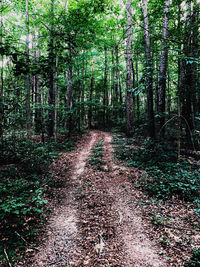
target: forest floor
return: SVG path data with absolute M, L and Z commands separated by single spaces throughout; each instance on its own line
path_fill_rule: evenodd
M 115 161 L 112 145 L 112 137 L 110 133 L 98 131 L 92 131 L 88 134 L 83 135 L 77 146 L 77 150 L 64 153 L 61 154 L 60 158 L 54 161 L 51 168 L 53 174 L 59 181 L 56 190 L 51 193 L 57 195 L 56 199 L 52 204 L 52 212 L 47 225 L 44 230 L 39 239 L 39 244 L 36 250 L 29 250 L 25 259 L 16 266 L 30 266 L 34 267 L 45 266 L 88 266 L 92 267 L 97 266 L 118 266 L 122 267 L 157 266 L 183 266 L 183 263 L 174 264 L 169 262 L 167 252 L 156 239 L 154 233 L 152 233 L 152 223 L 145 215 L 142 205 L 138 205 L 144 198 L 143 193 L 135 187 L 129 178 L 134 176 L 136 181 L 140 176 L 142 171 L 135 168 L 128 168 L 123 166 Z

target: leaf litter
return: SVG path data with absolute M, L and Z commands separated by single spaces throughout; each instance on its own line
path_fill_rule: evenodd
M 52 166 L 52 172 L 60 178 L 62 182 L 60 188 L 56 189 L 55 194 L 59 194 L 58 201 L 53 203 L 53 211 L 45 230 L 40 239 L 40 244 L 37 248 L 37 252 L 32 258 L 28 254 L 21 266 L 78 266 L 103 266 L 135 267 L 144 266 L 154 267 L 161 266 L 184 266 L 180 249 L 174 250 L 174 256 L 171 251 L 165 244 L 165 239 L 160 243 L 163 233 L 163 229 L 177 244 L 178 240 L 173 231 L 165 225 L 165 220 L 160 224 L 152 224 L 152 212 L 164 209 L 174 212 L 178 211 L 178 206 L 172 207 L 170 203 L 168 207 L 160 206 L 158 207 L 140 191 L 136 188 L 129 178 L 134 176 L 136 181 L 142 174 L 142 171 L 132 168 L 128 168 L 114 162 L 113 156 L 112 137 L 110 133 L 95 131 L 91 131 L 91 133 L 84 135 L 79 142 L 77 151 L 62 153 L 60 159 L 54 162 Z M 104 168 L 93 168 L 88 163 L 92 150 L 102 140 L 103 142 L 103 160 L 105 164 Z M 172 219 L 171 223 L 178 228 L 178 221 Z

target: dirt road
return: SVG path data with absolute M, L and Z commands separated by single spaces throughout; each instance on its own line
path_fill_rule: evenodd
M 89 134 L 84 136 L 76 151 L 63 153 L 60 159 L 52 165 L 52 169 L 62 177 L 63 183 L 60 189 L 60 202 L 56 205 L 46 228 L 41 244 L 37 249 L 38 252 L 29 263 L 25 265 L 34 267 L 45 266 L 100 266 L 119 266 L 123 267 L 156 266 L 169 266 L 166 261 L 163 253 L 153 240 L 148 237 L 148 230 L 150 226 L 144 219 L 138 206 L 138 195 L 128 177 L 135 174 L 133 169 L 131 174 L 130 170 L 116 164 L 113 157 L 112 138 L 110 133 L 97 131 L 93 131 Z

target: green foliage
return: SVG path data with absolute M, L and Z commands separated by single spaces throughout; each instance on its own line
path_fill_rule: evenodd
M 200 249 L 194 249 L 193 254 L 190 260 L 189 261 L 185 262 L 184 266 L 187 267 L 196 267 L 200 266 Z
M 90 155 L 89 164 L 94 167 L 93 168 L 101 171 L 102 170 L 103 170 L 102 164 L 103 166 L 105 163 L 103 159 L 102 160 L 103 154 L 103 153 L 98 151 L 102 151 L 103 149 L 103 141 L 99 141 L 97 145 L 92 149 L 93 152 L 91 156 Z
M 49 142 L 44 144 L 38 143 L 32 143 L 26 139 L 22 139 L 10 136 L 4 139 L 0 144 L 0 148 L 1 152 L 0 157 L 0 230 L 0 241 L 1 239 L 0 251 L 3 251 L 4 247 L 8 248 L 8 254 L 11 259 L 16 259 L 16 257 L 25 246 L 25 242 L 18 236 L 16 236 L 16 231 L 27 237 L 33 232 L 32 226 L 28 226 L 27 220 L 29 217 L 31 222 L 40 217 L 44 210 L 45 206 L 48 202 L 44 197 L 44 193 L 49 186 L 53 186 L 51 176 L 48 169 L 53 159 L 58 157 L 57 151 L 64 150 L 68 151 L 73 149 L 73 141 L 65 141 L 62 143 Z M 3 260 L 3 253 L 0 253 L 0 261 Z
M 162 171 L 157 167 L 147 169 L 149 175 L 145 179 L 141 181 L 144 188 L 151 196 L 155 195 L 160 198 L 165 198 L 174 195 L 176 195 L 183 199 L 187 201 L 193 201 L 200 197 L 200 176 L 198 170 L 188 170 L 188 166 L 184 164 L 172 164 L 170 169 Z
M 121 139 L 116 138 L 114 141 L 115 144 L 120 144 L 116 148 L 116 156 L 119 160 L 125 161 L 125 165 L 128 166 L 140 168 L 145 169 L 145 172 L 140 181 L 140 186 L 151 196 L 155 196 L 159 198 L 167 198 L 175 195 L 176 196 L 187 201 L 193 201 L 200 198 L 200 181 L 199 164 L 195 163 L 191 164 L 191 163 L 185 160 L 178 160 L 176 150 L 169 146 L 169 144 L 150 140 L 150 139 L 147 140 L 142 144 L 138 147 L 133 139 L 128 141 L 128 140 Z

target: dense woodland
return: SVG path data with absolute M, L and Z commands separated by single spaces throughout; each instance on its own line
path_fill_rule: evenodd
M 19 233 L 21 228 L 30 235 L 30 227 L 25 230 L 22 226 L 28 216 L 40 216 L 46 203 L 42 196 L 47 183 L 53 184 L 48 169 L 51 161 L 59 155 L 58 151 L 74 149 L 73 142 L 78 135 L 92 129 L 97 129 L 124 133 L 124 137 L 129 143 L 123 144 L 118 140 L 121 145 L 116 151 L 116 157 L 131 166 L 145 168 L 151 175 L 150 183 L 142 181 L 141 188 L 151 196 L 162 198 L 170 198 L 175 195 L 184 200 L 194 203 L 196 212 L 199 213 L 200 176 L 199 172 L 200 148 L 200 63 L 199 0 L 193 0 L 126 0 L 0 0 L 0 145 L 1 149 L 0 160 L 0 195 L 1 238 L 2 242 L 0 260 L 15 261 L 25 244 Z M 138 145 L 137 151 L 125 146 L 131 142 Z M 13 243 L 16 238 L 17 231 L 19 240 Z

